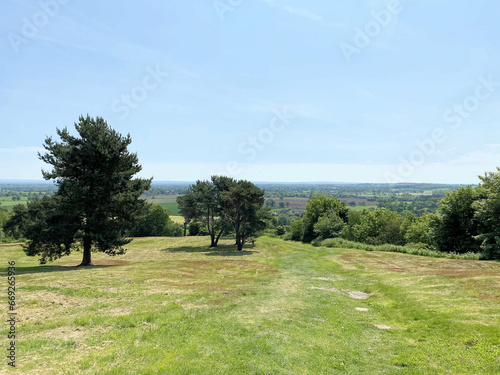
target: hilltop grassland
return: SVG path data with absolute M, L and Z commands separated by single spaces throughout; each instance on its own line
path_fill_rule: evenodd
M 181 238 L 136 238 L 128 247 L 127 254 L 111 258 L 101 254 L 92 254 L 96 267 L 73 267 L 81 261 L 81 254 L 77 253 L 45 266 L 38 265 L 36 259 L 26 257 L 18 244 L 0 245 L 1 258 L 5 260 L 2 277 L 6 286 L 6 260 L 16 261 L 16 295 L 18 306 L 16 369 L 9 369 L 5 357 L 0 373 L 47 374 L 405 374 L 437 373 L 442 374 L 500 374 L 500 263 L 494 262 L 425 258 L 406 254 L 319 247 L 264 237 L 240 252 L 234 251 L 234 239 L 224 239 L 218 249 L 208 249 L 209 240 L 204 237 Z M 5 291 L 2 303 L 6 314 L 7 299 Z

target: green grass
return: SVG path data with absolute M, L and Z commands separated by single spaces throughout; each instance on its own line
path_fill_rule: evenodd
M 180 214 L 178 205 L 175 199 L 179 196 L 177 195 L 156 195 L 153 197 L 147 197 L 146 199 L 149 203 L 158 204 L 165 208 L 169 210 L 171 214 L 175 216 L 179 216 Z
M 177 216 L 181 216 L 178 205 L 176 202 L 171 202 L 169 203 L 159 203 L 161 206 L 168 209 L 172 215 Z
M 170 216 L 170 218 L 174 223 L 183 224 L 184 224 L 184 218 L 181 216 Z
M 112 258 L 96 253 L 94 259 L 98 266 L 91 268 L 67 267 L 79 263 L 81 254 L 77 253 L 45 266 L 37 266 L 36 259 L 25 257 L 19 245 L 0 245 L 0 257 L 5 260 L 16 260 L 18 311 L 17 369 L 11 373 L 35 374 L 424 374 L 496 374 L 500 372 L 500 263 L 479 261 L 427 258 L 404 254 L 319 247 L 264 237 L 240 252 L 234 251 L 233 239 L 223 239 L 219 248 L 209 250 L 206 237 L 144 238 L 133 240 L 125 255 Z M 368 299 L 352 299 L 349 293 L 355 291 L 367 293 Z M 10 373 L 4 362 L 3 373 Z
M 13 201 L 11 197 L 0 197 L 0 208 L 5 208 L 10 211 L 12 211 L 13 207 L 16 205 L 21 204 L 26 205 L 28 201 L 27 198 L 28 197 L 21 197 L 21 200 L 19 200 Z

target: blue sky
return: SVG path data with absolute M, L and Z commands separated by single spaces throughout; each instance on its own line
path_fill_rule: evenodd
M 212 174 L 224 174 L 256 181 L 302 181 L 478 183 L 477 176 L 500 166 L 500 46 L 498 42 L 500 3 L 492 1 L 428 0 L 417 1 L 265 0 L 132 1 L 110 2 L 64 0 L 21 1 L 11 0 L 0 3 L 0 179 L 41 179 L 42 164 L 36 157 L 46 135 L 55 135 L 55 128 L 71 127 L 81 114 L 104 117 L 113 128 L 132 137 L 131 150 L 138 153 L 143 169 L 142 175 L 160 180 L 192 180 L 208 178 Z

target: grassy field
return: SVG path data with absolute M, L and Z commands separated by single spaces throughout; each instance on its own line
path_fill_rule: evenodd
M 166 208 L 170 211 L 172 215 L 179 216 L 180 214 L 176 200 L 176 198 L 180 195 L 155 195 L 157 196 L 145 198 L 149 203 L 153 203 L 158 204 L 165 208 Z
M 7 208 L 7 210 L 12 211 L 13 206 L 20 204 L 26 205 L 27 203 L 27 197 L 21 197 L 21 200 L 19 200 L 13 201 L 11 197 L 0 197 L 0 208 Z
M 170 216 L 170 218 L 174 223 L 183 224 L 184 224 L 184 218 L 181 216 Z
M 177 195 L 160 195 L 153 198 L 147 198 L 146 200 L 151 203 L 156 203 L 166 208 L 170 211 L 172 215 L 178 216 L 180 213 L 178 209 L 178 205 L 176 201 Z M 27 198 L 22 196 L 20 201 L 13 201 L 11 197 L 0 197 L 0 208 L 6 208 L 10 211 L 12 211 L 12 207 L 19 204 L 27 205 Z
M 209 249 L 205 237 L 182 238 L 143 238 L 133 240 L 125 255 L 110 258 L 102 254 L 94 254 L 95 268 L 75 268 L 82 258 L 79 252 L 49 265 L 39 266 L 34 258 L 25 257 L 19 245 L 0 245 L 1 259 L 16 261 L 18 314 L 17 337 L 17 370 L 9 370 L 4 355 L 0 373 L 45 374 L 431 374 L 500 374 L 500 262 L 437 259 L 392 253 L 382 253 L 343 249 L 315 248 L 309 245 L 264 237 L 240 252 L 234 251 L 233 240 L 226 238 L 218 249 Z M 3 304 L 6 318 L 6 280 L 3 276 L 4 290 Z
M 279 209 L 279 202 L 289 202 L 289 207 L 287 208 L 292 208 L 305 209 L 306 205 L 309 199 L 307 198 L 284 197 L 282 201 L 278 198 L 272 198 L 276 203 L 275 209 Z M 365 202 L 365 206 L 359 206 L 361 209 L 366 208 L 376 208 L 378 201 L 369 201 L 365 198 L 338 198 L 347 204 L 353 200 L 357 205 L 361 202 Z

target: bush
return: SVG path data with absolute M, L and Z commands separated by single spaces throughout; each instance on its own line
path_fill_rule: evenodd
M 183 236 L 183 228 L 181 224 L 176 223 L 172 222 L 168 222 L 167 225 L 167 235 L 173 237 L 178 237 Z
M 275 229 L 270 229 L 270 228 L 265 230 L 260 234 L 262 235 L 270 237 L 277 237 L 277 234 Z
M 292 222 L 290 226 L 291 226 L 291 240 L 300 241 L 302 240 L 304 231 L 304 224 L 303 219 L 297 219 Z
M 189 226 L 189 235 L 191 236 L 195 236 L 199 235 L 201 230 L 201 226 L 200 223 L 196 222 L 191 222 Z

